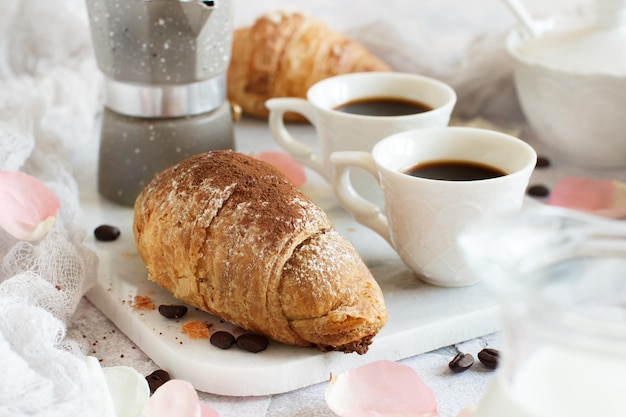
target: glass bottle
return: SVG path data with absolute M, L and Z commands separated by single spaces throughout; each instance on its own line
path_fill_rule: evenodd
M 475 417 L 614 417 L 626 415 L 626 296 L 626 223 L 609 220 L 549 207 L 518 213 L 491 223 L 478 225 L 463 236 L 461 242 L 465 254 L 471 261 L 474 272 L 481 275 L 501 303 L 503 344 L 501 361 L 493 381 L 478 406 Z

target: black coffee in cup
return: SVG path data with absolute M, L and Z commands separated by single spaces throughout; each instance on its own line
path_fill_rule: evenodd
M 489 179 L 503 176 L 507 173 L 497 168 L 489 165 L 476 162 L 460 160 L 439 160 L 419 163 L 403 171 L 405 174 L 417 177 L 436 180 L 459 181 L 467 181 Z
M 368 116 L 400 116 L 417 114 L 433 110 L 433 107 L 418 101 L 391 97 L 373 97 L 371 98 L 362 98 L 345 103 L 334 108 L 335 110 L 347 113 Z

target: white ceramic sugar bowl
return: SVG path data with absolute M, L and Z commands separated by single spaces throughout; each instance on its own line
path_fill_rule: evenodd
M 592 168 L 609 168 L 626 167 L 626 0 L 596 0 L 595 15 L 590 17 L 577 19 L 572 18 L 537 22 L 539 35 L 533 38 L 521 30 L 512 31 L 507 40 L 507 48 L 514 61 L 514 78 L 519 101 L 529 123 L 542 143 L 553 153 L 552 157 L 574 165 Z

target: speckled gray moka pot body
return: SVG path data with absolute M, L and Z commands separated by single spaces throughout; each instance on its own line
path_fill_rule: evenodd
M 226 75 L 230 59 L 232 39 L 232 12 L 230 0 L 201 1 L 191 0 L 86 0 L 90 20 L 92 39 L 99 68 L 104 74 L 105 107 L 102 120 L 98 169 L 98 188 L 101 195 L 117 203 L 132 206 L 138 194 L 156 174 L 185 158 L 198 153 L 216 149 L 234 149 L 234 138 L 230 106 L 226 99 Z

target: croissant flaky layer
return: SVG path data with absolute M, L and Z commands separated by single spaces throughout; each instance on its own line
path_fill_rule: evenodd
M 183 301 L 246 329 L 257 332 L 283 343 L 302 346 L 315 346 L 324 351 L 331 350 L 365 353 L 373 338 L 386 322 L 387 314 L 381 289 L 352 245 L 335 230 L 325 212 L 289 182 L 283 174 L 266 163 L 233 151 L 214 151 L 192 157 L 163 172 L 144 189 L 135 204 L 134 234 L 139 252 L 147 266 L 149 278 Z
M 274 12 L 259 17 L 252 26 L 238 29 L 234 32 L 232 53 L 228 73 L 228 96 L 230 100 L 240 105 L 245 114 L 263 118 L 268 116 L 268 111 L 264 104 L 267 99 L 278 97 L 297 97 L 304 98 L 309 87 L 321 80 L 332 76 L 346 73 L 368 71 L 390 71 L 390 67 L 360 44 L 333 30 L 319 20 L 302 13 Z

